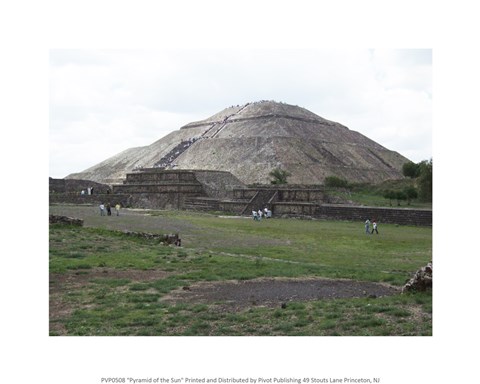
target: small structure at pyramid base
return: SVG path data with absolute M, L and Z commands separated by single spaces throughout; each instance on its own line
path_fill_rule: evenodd
M 276 204 L 279 213 L 286 214 L 292 213 L 302 215 L 313 214 L 315 207 L 328 201 L 323 188 L 294 187 L 290 186 L 266 186 L 248 187 L 230 173 L 223 171 L 195 170 L 167 170 L 159 168 L 146 168 L 127 174 L 123 184 L 113 185 L 113 196 L 129 196 L 128 200 L 130 207 L 156 209 L 181 209 L 211 211 L 222 211 L 242 215 L 249 214 L 253 210 L 262 210 L 266 208 L 271 211 Z
M 189 199 L 196 198 L 213 199 L 213 200 L 230 198 L 234 188 L 242 187 L 244 184 L 228 172 L 221 171 L 187 170 L 167 170 L 159 168 L 144 168 L 127 174 L 123 184 L 117 185 L 113 185 L 113 190 L 114 194 L 123 195 L 129 195 L 129 204 L 134 207 L 140 208 L 161 209 L 184 209 Z

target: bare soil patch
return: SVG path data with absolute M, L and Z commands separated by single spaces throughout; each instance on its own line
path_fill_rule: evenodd
M 161 300 L 173 303 L 183 302 L 213 304 L 218 304 L 231 310 L 240 310 L 250 306 L 258 306 L 275 307 L 285 305 L 292 301 L 309 301 L 313 300 L 368 297 L 374 298 L 393 295 L 400 292 L 399 288 L 384 284 L 343 279 L 330 279 L 320 278 L 298 279 L 265 278 L 245 281 L 213 282 L 201 282 L 173 291 Z

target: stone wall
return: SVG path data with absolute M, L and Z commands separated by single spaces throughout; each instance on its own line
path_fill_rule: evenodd
M 226 198 L 232 198 L 232 191 L 236 188 L 243 187 L 243 183 L 229 172 L 217 171 L 199 171 L 195 170 L 197 171 L 193 171 L 197 180 L 201 183 L 203 187 L 205 192 L 209 197 L 225 199 Z
M 184 193 L 188 194 L 203 195 L 204 193 L 203 186 L 199 183 L 176 183 L 148 184 L 143 182 L 138 184 L 131 184 L 117 185 L 113 186 L 113 190 L 115 194 L 151 194 L 174 193 L 180 194 Z
M 113 190 L 115 194 L 127 194 L 131 196 L 131 205 L 140 208 L 183 209 L 186 203 L 194 198 L 226 198 L 230 196 L 234 187 L 242 186 L 241 182 L 228 172 L 217 171 L 187 170 L 166 170 L 158 168 L 151 168 L 128 174 L 127 175 L 123 185 L 114 185 Z M 199 201 L 199 204 L 204 205 L 204 203 Z
M 298 217 L 355 221 L 365 221 L 367 217 L 380 223 L 389 223 L 405 225 L 432 226 L 432 210 L 427 210 L 404 208 L 390 208 L 358 206 L 335 204 L 328 204 L 321 201 L 327 200 L 324 189 L 319 188 L 315 189 L 301 188 L 242 188 L 233 190 L 233 200 L 208 201 L 197 198 L 189 202 L 187 209 L 208 210 L 217 210 L 232 213 L 249 215 L 252 209 L 262 209 L 267 205 L 272 211 L 274 217 Z M 248 205 L 258 192 L 263 191 L 279 191 L 271 203 L 257 203 L 255 207 Z M 245 210 L 247 205 L 249 209 Z
M 282 202 L 320 202 L 325 201 L 326 197 L 324 189 L 319 188 L 315 189 L 303 188 L 264 188 L 258 187 L 260 188 L 249 188 L 233 189 L 233 198 L 237 200 L 249 200 L 253 198 L 258 191 L 278 191 L 275 200 Z
M 314 214 L 315 217 L 322 218 L 345 220 L 356 220 L 365 221 L 367 217 L 380 223 L 387 223 L 407 225 L 432 226 L 432 210 L 426 210 L 403 208 L 391 208 L 348 206 L 329 204 L 323 204 L 325 205 L 318 206 Z
M 128 173 L 124 182 L 124 184 L 136 184 L 134 185 L 142 184 L 163 183 L 167 182 L 172 183 L 196 183 L 197 181 L 195 175 L 192 171 L 176 170 L 166 170 L 158 168 L 149 168 L 140 170 L 139 172 Z
M 316 210 L 318 205 L 312 203 L 302 202 L 276 202 L 271 207 L 272 212 L 276 217 L 285 216 L 307 216 L 312 217 L 316 216 Z
M 66 179 L 59 179 L 49 178 L 49 193 L 63 193 L 80 194 L 83 189 L 87 194 L 87 188 L 94 188 L 94 194 L 103 193 L 107 193 L 107 190 L 111 190 L 111 187 L 108 185 L 95 182 L 88 180 Z
M 133 202 L 132 197 L 133 196 L 121 194 L 105 194 L 83 195 L 76 193 L 51 193 L 49 196 L 49 204 L 63 204 L 88 205 L 98 205 L 102 203 L 109 203 L 113 206 L 120 202 L 122 207 L 131 207 Z
M 321 202 L 325 200 L 325 194 L 324 190 L 318 189 L 278 189 L 277 201 L 282 202 Z
M 364 221 L 368 218 L 372 220 L 376 220 L 379 223 L 385 223 L 407 225 L 432 226 L 432 210 L 424 210 L 403 208 L 388 208 L 325 204 L 319 205 L 311 203 L 290 203 L 281 202 L 273 204 L 272 211 L 275 216 L 293 217 L 297 216 L 300 217 L 305 216 L 314 218 L 325 219 L 356 221 Z

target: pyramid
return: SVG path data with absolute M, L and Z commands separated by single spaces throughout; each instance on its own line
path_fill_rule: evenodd
M 280 168 L 289 172 L 288 184 L 322 185 L 327 176 L 336 176 L 352 182 L 379 182 L 389 179 L 403 179 L 402 166 L 409 160 L 396 152 L 389 150 L 365 136 L 338 123 L 327 120 L 301 107 L 272 101 L 260 101 L 230 107 L 204 120 L 190 123 L 147 146 L 128 149 L 80 173 L 71 174 L 66 178 L 85 179 L 107 184 L 122 183 L 127 173 L 143 168 L 228 171 L 246 184 L 269 184 L 271 179 L 270 173 L 273 169 Z

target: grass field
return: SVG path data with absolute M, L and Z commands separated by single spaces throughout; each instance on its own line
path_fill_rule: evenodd
M 380 235 L 365 235 L 362 223 L 287 219 L 271 219 L 258 222 L 249 219 L 183 212 L 123 210 L 121 216 L 101 217 L 94 206 L 50 206 L 50 213 L 85 219 L 85 227 L 50 226 L 50 335 L 432 335 L 432 293 L 398 294 L 391 296 L 289 301 L 287 306 L 253 303 L 245 307 L 232 309 L 220 302 L 197 302 L 190 300 L 164 300 L 175 290 L 187 290 L 201 282 L 249 281 L 254 279 L 277 278 L 301 279 L 314 278 L 349 279 L 365 282 L 378 282 L 401 287 L 414 272 L 432 259 L 432 228 L 379 224 Z M 126 236 L 124 230 L 158 233 L 180 233 L 183 247 L 162 246 L 157 242 Z

